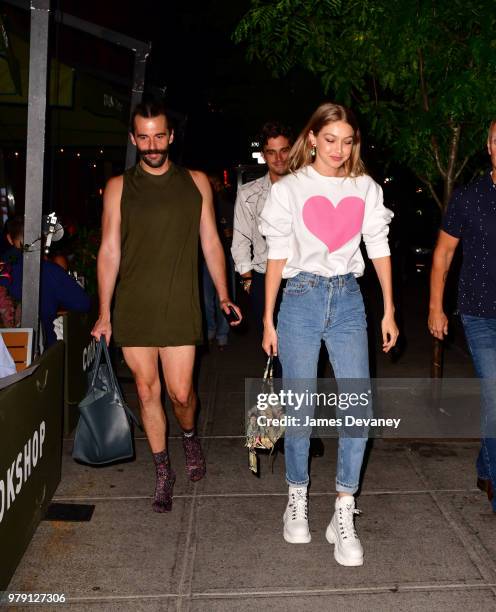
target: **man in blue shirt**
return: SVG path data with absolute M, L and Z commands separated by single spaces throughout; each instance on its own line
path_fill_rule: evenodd
M 83 312 L 89 311 L 91 304 L 90 298 L 77 282 L 63 268 L 56 264 L 42 259 L 41 266 L 40 293 L 40 317 L 45 337 L 45 346 L 48 347 L 57 341 L 53 326 L 53 322 L 59 309 Z M 16 301 L 21 301 L 22 297 L 23 258 L 22 254 L 24 226 L 22 217 L 14 217 L 7 222 L 7 239 L 11 247 L 4 253 L 0 259 L 10 266 L 11 279 L 1 278 L 0 283 L 8 288 L 9 293 Z
M 496 501 L 493 492 L 496 488 L 496 294 L 496 120 L 492 120 L 489 130 L 487 146 L 493 168 L 478 180 L 456 191 L 448 206 L 433 257 L 428 326 L 432 335 L 441 341 L 448 331 L 448 320 L 443 310 L 443 297 L 446 280 L 454 253 L 459 242 L 463 241 L 463 261 L 459 281 L 458 306 L 477 376 L 481 378 L 482 402 L 481 406 L 483 427 L 481 448 L 477 462 L 477 486 L 486 492 L 496 513 Z

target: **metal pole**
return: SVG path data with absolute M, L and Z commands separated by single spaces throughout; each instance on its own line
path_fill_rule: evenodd
M 443 366 L 444 346 L 444 342 L 436 338 L 433 338 L 432 363 L 431 361 L 431 378 L 443 378 Z
M 132 50 L 135 54 L 130 114 L 134 108 L 142 99 L 144 88 L 146 65 L 147 58 L 151 49 L 151 44 L 133 38 L 70 15 L 59 11 L 55 11 L 55 20 L 64 25 L 86 32 L 96 37 Z M 126 152 L 126 168 L 133 166 L 136 162 L 136 153 L 134 145 L 128 140 Z M 22 8 L 28 8 L 29 4 L 28 0 L 5 0 L 9 3 Z M 34 6 L 39 7 L 49 3 L 49 0 L 45 2 L 41 0 L 31 0 L 31 10 Z
M 133 79 L 130 114 L 131 115 L 135 106 L 141 102 L 143 94 L 144 88 L 147 58 L 149 54 L 149 49 L 147 50 L 138 49 L 135 53 L 135 57 L 133 75 Z M 128 137 L 128 142 L 126 152 L 126 160 L 125 165 L 126 169 L 136 165 L 136 149 Z
M 26 179 L 24 230 L 24 239 L 25 249 L 23 257 L 22 327 L 34 328 L 34 346 L 38 347 L 39 300 L 41 249 L 41 225 L 43 194 L 45 130 L 46 117 L 48 52 L 48 39 L 50 0 L 30 0 L 31 15 L 28 105 L 27 134 Z

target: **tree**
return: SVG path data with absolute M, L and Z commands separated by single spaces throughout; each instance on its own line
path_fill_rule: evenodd
M 258 58 L 279 76 L 299 66 L 319 76 L 325 93 L 332 94 L 333 100 L 355 107 L 367 121 L 371 133 L 390 150 L 394 159 L 410 168 L 427 187 L 440 209 L 444 210 L 467 164 L 483 147 L 488 123 L 496 114 L 496 13 L 492 0 L 294 0 L 251 0 L 252 7 L 237 26 L 234 37 L 237 42 L 246 41 L 249 58 Z

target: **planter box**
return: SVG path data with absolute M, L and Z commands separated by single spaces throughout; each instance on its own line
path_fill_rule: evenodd
M 62 432 L 64 377 L 64 342 L 58 342 L 33 363 L 31 374 L 0 391 L 0 538 L 1 548 L 0 571 L 0 591 L 6 589 L 11 578 L 51 500 L 61 478 Z

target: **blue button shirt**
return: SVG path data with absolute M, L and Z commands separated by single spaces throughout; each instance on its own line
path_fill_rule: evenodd
M 489 172 L 478 180 L 457 190 L 452 197 L 443 220 L 442 229 L 452 236 L 462 240 L 463 259 L 458 288 L 458 308 L 461 314 L 490 318 L 496 318 L 496 187 Z
M 91 304 L 90 298 L 77 282 L 60 266 L 54 263 L 43 260 L 41 264 L 40 293 L 40 316 L 45 335 L 47 347 L 56 342 L 56 336 L 53 327 L 53 322 L 57 315 L 57 311 L 61 309 L 83 312 L 89 311 Z M 7 287 L 13 298 L 19 301 L 22 299 L 22 281 L 23 261 L 22 254 L 19 250 L 10 249 L 1 259 L 11 262 L 11 282 L 4 278 L 0 278 L 0 284 Z

